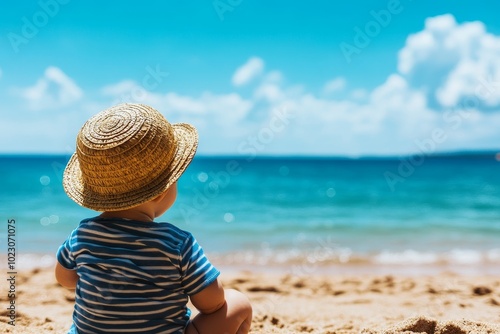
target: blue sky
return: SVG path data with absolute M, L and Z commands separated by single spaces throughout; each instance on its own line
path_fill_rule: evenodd
M 500 148 L 500 23 L 496 17 L 497 2 L 449 1 L 357 1 L 275 2 L 240 0 L 194 1 L 126 1 L 116 2 L 64 0 L 13 1 L 0 14 L 0 153 L 72 153 L 77 130 L 91 115 L 118 102 L 146 103 L 156 107 L 172 122 L 190 122 L 200 130 L 200 154 L 373 155 L 394 155 L 410 153 Z

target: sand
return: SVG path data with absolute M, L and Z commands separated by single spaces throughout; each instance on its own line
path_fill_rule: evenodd
M 373 334 L 425 333 L 432 334 L 500 333 L 500 277 L 480 277 L 440 274 L 435 276 L 339 275 L 322 276 L 318 275 L 310 277 L 271 273 L 238 272 L 222 275 L 224 286 L 244 291 L 249 297 L 254 307 L 254 319 L 251 333 L 303 333 L 342 334 L 352 333 Z M 74 298 L 72 292 L 61 287 L 56 283 L 51 269 L 36 269 L 19 273 L 16 278 L 16 327 L 8 325 L 8 300 L 5 279 L 2 278 L 0 301 L 0 333 L 65 333 L 70 325 Z

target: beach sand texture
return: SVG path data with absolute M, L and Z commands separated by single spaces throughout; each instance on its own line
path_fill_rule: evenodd
M 340 275 L 303 277 L 277 274 L 241 272 L 222 275 L 224 286 L 244 291 L 249 297 L 254 307 L 254 319 L 251 333 L 305 333 L 340 334 L 355 333 L 370 334 L 423 333 L 432 334 L 500 333 L 500 277 L 476 277 L 445 274 L 434 276 L 406 276 Z M 6 285 L 2 283 L 0 321 L 0 333 L 65 333 L 70 325 L 74 298 L 73 293 L 59 286 L 55 280 L 51 269 L 34 269 L 19 274 L 16 281 L 17 305 L 16 327 L 7 324 L 8 318 L 6 307 L 8 303 Z

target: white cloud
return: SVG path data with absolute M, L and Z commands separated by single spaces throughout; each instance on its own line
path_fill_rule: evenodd
M 116 83 L 104 86 L 101 90 L 101 94 L 108 97 L 112 98 L 114 100 L 109 104 L 130 103 L 149 103 L 151 104 L 158 103 L 158 100 L 162 98 L 162 96 L 158 94 L 153 93 L 147 90 L 142 86 L 135 81 L 130 79 L 128 79 Z
M 139 89 L 141 88 L 135 81 L 131 80 L 124 80 L 115 84 L 108 85 L 102 88 L 101 90 L 102 94 L 108 96 L 112 96 L 131 95 L 131 92 L 135 90 L 135 89 Z
M 449 108 L 462 104 L 465 99 L 476 99 L 478 103 L 491 108 L 500 106 L 500 37 L 487 32 L 483 23 L 477 21 L 458 24 L 452 15 L 447 14 L 427 19 L 424 30 L 408 37 L 405 47 L 399 52 L 399 58 L 398 69 L 409 81 L 415 88 L 424 88 L 428 93 L 429 100 L 435 103 L 435 107 Z
M 209 92 L 204 92 L 198 97 L 183 96 L 176 93 L 169 93 L 163 96 L 158 96 L 156 105 L 164 114 L 173 118 L 175 122 L 182 122 L 187 120 L 210 127 L 211 132 L 231 129 L 235 126 L 242 126 L 238 124 L 248 113 L 252 107 L 252 102 L 244 99 L 240 95 L 235 93 L 225 94 L 216 94 Z M 232 135 L 227 132 L 221 135 Z
M 202 115 L 206 113 L 208 106 L 203 104 L 202 99 L 198 100 L 189 96 L 183 96 L 176 93 L 169 93 L 161 98 L 162 102 L 162 106 L 167 110 L 164 111 L 172 111 L 198 115 Z
M 449 14 L 426 19 L 424 30 L 415 34 L 410 35 L 407 39 L 405 47 L 399 51 L 398 71 L 404 74 L 411 74 L 421 63 L 426 62 L 432 59 L 434 64 L 438 66 L 454 62 L 455 60 L 452 56 L 453 49 L 448 44 L 444 42 L 447 32 L 455 28 L 456 24 L 454 17 Z
M 272 71 L 266 74 L 264 78 L 264 80 L 265 82 L 278 84 L 283 82 L 283 74 L 279 71 L 275 70 L 272 70 Z
M 269 102 L 275 102 L 281 100 L 284 96 L 279 84 L 269 83 L 264 83 L 260 85 L 259 85 L 255 91 L 254 92 L 254 97 L 258 100 L 266 100 Z
M 264 104 L 268 104 L 272 106 L 280 105 L 288 101 L 298 99 L 305 94 L 308 94 L 304 86 L 300 84 L 288 85 L 285 84 L 284 75 L 280 72 L 275 70 L 265 74 L 259 84 L 253 89 L 253 98 L 256 105 L 261 106 Z
M 351 98 L 352 98 L 356 100 L 360 100 L 365 99 L 368 95 L 368 91 L 364 89 L 354 89 L 350 94 Z
M 391 74 L 386 81 L 386 82 L 374 89 L 371 94 L 370 98 L 373 105 L 384 105 L 389 109 L 397 109 L 403 107 L 406 109 L 409 107 L 415 107 L 421 109 L 425 108 L 426 104 L 425 96 L 419 92 L 411 89 L 405 79 L 401 76 L 397 74 Z
M 346 85 L 346 81 L 345 78 L 339 77 L 329 81 L 325 84 L 323 89 L 324 93 L 332 93 L 338 91 L 340 91 L 344 89 Z
M 256 77 L 261 74 L 264 68 L 264 63 L 262 59 L 257 57 L 252 57 L 244 64 L 237 69 L 232 77 L 232 81 L 233 85 L 237 86 L 241 86 L 246 84 Z
M 24 88 L 16 88 L 12 90 L 13 94 L 21 97 L 27 101 L 30 109 L 38 110 L 65 107 L 81 99 L 83 95 L 83 92 L 78 85 L 59 68 L 52 66 L 46 69 L 42 78 L 38 79 L 36 83 L 32 86 Z

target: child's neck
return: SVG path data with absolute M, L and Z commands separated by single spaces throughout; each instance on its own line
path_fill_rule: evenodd
M 129 210 L 131 209 L 127 210 L 115 211 L 107 211 L 100 214 L 100 217 L 105 218 L 118 218 L 127 219 L 144 222 L 152 222 L 154 221 L 154 217 L 150 216 L 151 215 L 143 211 Z

